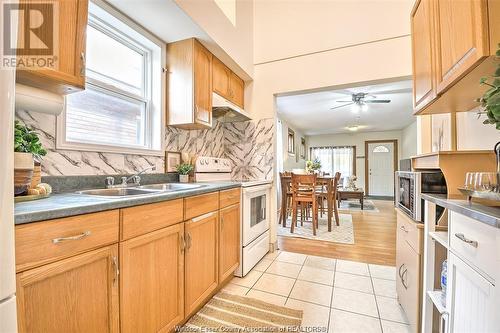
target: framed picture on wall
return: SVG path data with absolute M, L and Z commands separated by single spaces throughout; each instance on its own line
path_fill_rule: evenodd
M 305 160 L 306 158 L 306 141 L 304 137 L 301 137 L 300 152 L 300 158 Z
M 172 173 L 177 172 L 176 168 L 180 163 L 181 165 L 181 154 L 180 152 L 166 151 L 165 154 L 165 172 L 168 173 Z

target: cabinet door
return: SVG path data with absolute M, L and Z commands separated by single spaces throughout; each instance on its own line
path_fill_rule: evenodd
M 223 281 L 229 276 L 231 276 L 239 264 L 240 260 L 240 204 L 236 204 L 220 210 L 220 227 L 219 250 L 219 281 Z
M 121 290 L 120 294 L 121 302 L 121 332 L 168 332 L 183 319 L 184 275 L 184 224 L 180 223 L 148 234 L 131 239 L 120 244 Z
M 498 297 L 496 289 L 491 283 L 456 256 L 449 251 L 447 283 L 447 307 L 450 314 L 449 323 L 449 332 L 498 332 L 500 327 L 500 322 L 498 318 L 498 306 L 494 297 Z
M 218 212 L 212 212 L 185 222 L 185 234 L 187 244 L 185 256 L 185 311 L 186 317 L 196 310 L 216 288 L 218 283 L 218 248 L 217 244 L 218 238 Z
M 196 40 L 194 43 L 194 119 L 195 123 L 211 126 L 212 104 L 212 54 L 207 50 Z
M 227 99 L 231 99 L 230 92 L 230 85 L 231 77 L 232 73 L 230 69 L 226 66 L 217 58 L 213 57 L 212 78 L 213 91 L 226 98 Z
M 21 70 L 17 71 L 17 81 L 24 84 L 33 86 L 58 93 L 65 94 L 81 90 L 85 88 L 85 55 L 86 33 L 88 13 L 88 0 L 54 0 L 58 6 L 58 16 L 59 20 L 58 33 L 58 45 L 55 49 L 57 51 L 57 62 L 55 68 L 49 68 L 37 70 Z M 46 31 L 40 31 L 39 35 L 47 34 L 52 32 Z M 30 0 L 29 2 L 37 3 L 40 1 Z M 47 25 L 42 25 L 42 29 Z
M 20 332 L 59 332 L 63 333 L 72 332 L 119 332 L 119 326 L 118 263 L 117 264 L 118 248 L 117 244 L 79 255 L 17 274 L 18 327 Z
M 434 56 L 435 48 L 433 43 L 434 37 L 434 17 L 433 8 L 434 4 L 433 0 L 421 0 L 415 8 L 411 18 L 412 34 L 413 73 L 413 99 L 415 112 L 432 102 L 436 96 Z
M 401 239 L 401 234 L 398 229 L 397 239 L 396 262 L 396 268 L 397 272 L 396 281 L 396 286 L 398 297 L 398 299 L 406 314 L 410 324 L 415 332 L 419 330 L 420 310 L 420 255 L 416 253 L 413 249 L 405 240 Z
M 438 92 L 445 91 L 453 83 L 463 75 L 473 68 L 478 61 L 489 54 L 487 0 L 438 0 L 437 10 L 438 50 L 438 63 L 437 67 L 438 77 L 438 83 L 437 88 Z
M 244 81 L 235 74 L 231 72 L 231 83 L 230 87 L 231 91 L 231 96 L 230 100 L 235 104 L 242 108 L 244 108 Z

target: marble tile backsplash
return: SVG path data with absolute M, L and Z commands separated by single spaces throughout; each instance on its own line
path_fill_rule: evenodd
M 231 159 L 233 166 L 233 179 L 239 179 L 272 178 L 273 154 L 273 144 L 274 123 L 273 119 L 263 119 L 263 120 L 234 123 L 225 123 L 215 122 L 211 129 L 203 130 L 185 130 L 167 126 L 165 133 L 165 150 L 185 152 L 196 155 L 223 157 Z M 156 166 L 158 171 L 164 170 L 164 157 L 156 156 L 123 154 L 56 149 L 56 117 L 48 114 L 22 111 L 16 111 L 16 117 L 39 133 L 42 143 L 49 153 L 43 158 L 42 171 L 43 176 L 79 175 L 131 174 L 150 166 Z

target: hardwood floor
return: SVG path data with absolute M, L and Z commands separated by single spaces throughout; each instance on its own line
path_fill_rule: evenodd
M 278 236 L 278 246 L 280 250 L 334 258 L 350 260 L 369 263 L 395 266 L 396 242 L 396 212 L 392 201 L 372 200 L 380 212 L 350 212 L 353 220 L 355 244 L 346 244 L 334 243 L 323 241 Z

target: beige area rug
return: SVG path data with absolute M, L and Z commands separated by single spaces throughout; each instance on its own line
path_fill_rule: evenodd
M 301 310 L 296 310 L 285 307 L 275 305 L 248 297 L 235 295 L 223 292 L 221 292 L 216 295 L 178 331 L 187 332 L 240 332 L 244 331 L 253 332 L 297 332 L 302 323 L 303 313 Z
M 364 200 L 363 210 L 361 210 L 361 205 L 358 199 L 353 199 L 351 200 L 342 200 L 339 210 L 355 211 L 366 212 L 379 212 L 379 211 L 374 202 L 370 200 Z
M 303 226 L 300 225 L 300 217 L 299 215 L 298 225 L 295 229 L 293 235 L 290 231 L 291 219 L 288 219 L 286 228 L 278 224 L 278 235 L 286 237 L 304 238 L 308 239 L 319 240 L 330 242 L 348 244 L 354 244 L 354 235 L 352 217 L 350 214 L 339 214 L 340 224 L 339 226 L 336 225 L 334 219 L 332 219 L 332 231 L 328 233 L 328 224 L 326 216 L 320 217 L 319 220 L 319 228 L 316 236 L 313 235 L 312 228 L 312 224 L 310 220 L 304 222 Z

